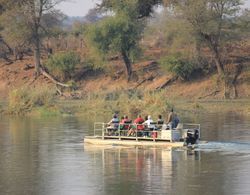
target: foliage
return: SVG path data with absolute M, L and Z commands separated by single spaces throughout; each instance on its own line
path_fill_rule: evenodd
M 3 7 L 4 11 L 1 16 L 5 22 L 3 24 L 3 31 L 6 31 L 6 35 L 8 38 L 8 32 L 14 32 L 12 35 L 12 40 L 16 46 L 15 40 L 16 42 L 17 40 L 19 45 L 19 37 L 22 37 L 20 43 L 25 42 L 25 44 L 31 44 L 34 50 L 35 66 L 35 70 L 38 75 L 40 73 L 41 61 L 40 63 L 41 54 L 40 49 L 41 51 L 41 43 L 43 38 L 48 34 L 49 30 L 58 25 L 63 16 L 59 11 L 55 9 L 55 6 L 63 0 L 38 0 L 40 1 L 34 0 L 20 0 L 16 1 L 12 0 L 0 0 L 0 3 Z
M 1 25 L 4 27 L 1 33 L 2 36 L 8 44 L 9 44 L 11 48 L 15 48 L 26 47 L 30 44 L 30 40 L 31 34 L 30 28 L 27 28 L 23 17 L 19 17 L 19 20 L 16 20 L 16 17 L 20 16 L 20 11 L 18 10 L 15 12 L 5 12 L 0 18 Z
M 154 7 L 155 6 L 160 5 L 162 2 L 162 0 L 128 0 L 124 1 L 110 0 L 102 0 L 100 7 L 103 8 L 116 12 L 120 12 L 122 10 L 126 12 L 130 10 L 128 9 L 132 9 L 136 10 L 136 14 L 135 17 L 139 18 L 143 18 L 148 17 L 152 14 Z
M 32 89 L 34 90 L 30 90 L 30 88 L 26 87 L 21 88 L 12 90 L 9 94 L 8 110 L 6 111 L 10 114 L 18 115 L 19 114 L 24 114 L 31 111 L 33 109 L 37 107 L 43 107 L 41 106 L 50 107 L 53 103 L 53 98 L 55 94 L 55 90 L 44 86 L 41 86 L 43 87 Z
M 77 21 L 73 23 L 71 33 L 76 37 L 80 37 L 78 36 L 83 35 L 86 30 L 87 26 L 86 24 L 82 24 L 81 22 Z
M 52 74 L 58 78 L 62 79 L 63 80 L 67 80 L 72 78 L 75 72 L 75 69 L 78 64 L 80 64 L 80 59 L 79 55 L 73 52 L 67 52 L 63 53 L 58 53 L 53 55 L 49 58 L 45 64 L 45 65 L 51 74 Z
M 165 68 L 169 71 L 175 74 L 180 77 L 184 80 L 189 80 L 192 74 L 195 70 L 195 65 L 191 62 L 187 60 L 179 58 L 175 56 L 167 56 L 162 58 L 161 58 L 160 62 L 161 66 Z
M 135 59 L 138 53 L 140 54 L 139 44 L 145 25 L 145 17 L 149 16 L 153 11 L 153 5 L 154 5 L 160 2 L 153 0 L 148 1 L 132 0 L 125 1 L 103 0 L 100 6 L 102 10 L 107 10 L 111 12 L 110 16 L 104 19 L 93 26 L 92 26 L 88 32 L 88 39 L 92 44 L 102 55 L 102 57 L 109 56 L 106 54 L 111 54 L 118 53 L 121 55 L 127 70 L 128 78 L 128 82 L 131 78 L 132 74 L 132 70 L 131 61 Z
M 131 57 L 134 52 L 135 54 L 138 47 L 138 41 L 140 38 L 142 29 L 142 25 L 138 23 L 134 22 L 128 17 L 126 15 L 117 18 L 111 17 L 109 17 L 96 24 L 90 28 L 89 29 L 88 34 L 89 40 L 91 40 L 93 44 L 103 55 L 103 57 L 107 57 L 106 53 L 109 53 L 113 54 L 120 51 L 127 51 Z
M 81 106 L 82 110 L 85 114 L 87 109 L 89 116 L 94 116 L 98 113 L 102 113 L 111 114 L 115 112 L 119 111 L 121 115 L 124 114 L 128 114 L 135 117 L 138 114 L 146 115 L 150 114 L 155 117 L 159 114 L 166 114 L 168 110 L 173 106 L 169 103 L 165 96 L 165 92 L 163 91 L 156 92 L 144 91 L 117 91 L 110 94 L 104 93 L 95 93 L 89 94 L 85 97 Z

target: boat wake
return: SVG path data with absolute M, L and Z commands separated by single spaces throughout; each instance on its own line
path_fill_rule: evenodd
M 234 152 L 243 153 L 250 153 L 250 142 L 207 142 L 209 143 L 199 144 L 198 147 L 194 149 L 198 151 L 211 152 L 223 152 L 236 153 Z

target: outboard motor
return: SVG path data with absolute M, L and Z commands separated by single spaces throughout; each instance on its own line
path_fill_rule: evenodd
M 187 137 L 185 139 L 185 144 L 187 145 L 191 144 L 192 145 L 196 143 L 199 137 L 199 131 L 196 129 L 189 129 L 187 132 Z

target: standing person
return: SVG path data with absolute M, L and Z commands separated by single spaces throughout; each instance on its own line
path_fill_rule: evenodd
M 175 112 L 173 124 L 173 128 L 176 128 L 178 125 L 180 121 L 176 113 Z
M 167 122 L 166 122 L 170 129 L 174 128 L 173 125 L 174 127 L 174 122 L 175 114 L 173 109 L 173 107 L 168 115 Z

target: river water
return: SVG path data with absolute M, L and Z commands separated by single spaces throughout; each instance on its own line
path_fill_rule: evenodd
M 71 116 L 42 118 L 16 117 L 0 117 L 0 194 L 27 195 L 79 195 L 86 194 L 90 195 L 101 194 L 146 194 L 211 195 L 227 195 L 250 194 L 250 115 L 245 115 L 233 113 L 212 113 L 190 116 L 182 116 L 182 121 L 200 123 L 202 127 L 202 139 L 210 141 L 206 144 L 202 145 L 194 150 L 178 149 L 129 147 L 114 146 L 104 147 L 95 147 L 84 144 L 83 137 L 92 133 L 92 122 L 86 122 L 83 118 Z

